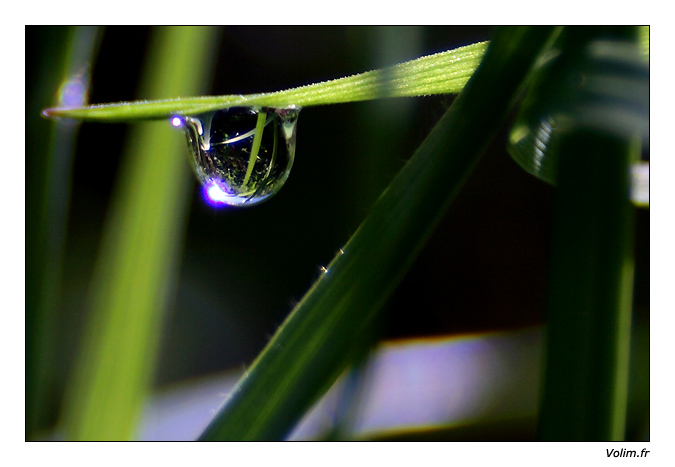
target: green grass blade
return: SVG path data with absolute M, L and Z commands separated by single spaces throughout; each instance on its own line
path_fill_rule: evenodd
M 167 294 L 176 271 L 186 213 L 190 179 L 185 161 L 183 137 L 166 123 L 153 122 L 135 126 L 126 147 L 120 182 L 113 200 L 93 280 L 90 301 L 90 317 L 65 404 L 65 429 L 67 438 L 77 440 L 127 440 L 132 438 L 145 397 L 151 383 Z M 214 38 L 214 28 L 181 28 L 158 28 L 152 42 L 145 76 L 144 93 L 154 95 L 199 92 L 202 88 Z
M 632 141 L 588 130 L 578 130 L 562 136 L 560 146 L 560 163 L 552 246 L 547 317 L 547 345 L 546 372 L 540 423 L 540 439 L 550 441 L 620 441 L 624 436 L 627 398 L 634 259 L 633 254 L 634 209 L 627 195 L 630 183 L 629 166 L 640 154 L 639 137 Z
M 498 29 L 484 60 L 455 102 L 374 206 L 369 216 L 284 323 L 235 389 L 226 404 L 202 435 L 201 440 L 267 440 L 283 438 L 302 415 L 347 366 L 362 342 L 367 341 L 378 312 L 415 257 L 440 217 L 449 205 L 507 113 L 525 78 L 541 52 L 558 29 L 533 27 Z
M 57 401 L 56 355 L 53 350 L 56 342 L 59 316 L 64 249 L 70 199 L 70 183 L 73 159 L 80 123 L 72 120 L 49 122 L 39 117 L 40 106 L 48 102 L 62 104 L 67 100 L 86 98 L 89 81 L 89 68 L 95 62 L 102 28 L 87 26 L 33 30 L 28 34 L 40 35 L 53 49 L 41 58 L 38 85 L 33 88 L 27 101 L 26 124 L 26 171 L 31 186 L 26 191 L 26 357 L 26 439 L 37 439 L 55 422 Z
M 44 110 L 43 114 L 48 117 L 108 121 L 121 121 L 168 118 L 174 115 L 188 115 L 236 106 L 290 107 L 294 105 L 300 107 L 361 101 L 389 97 L 406 97 L 459 92 L 463 87 L 479 64 L 487 47 L 486 41 L 416 59 L 381 70 L 371 71 L 347 77 L 277 92 L 246 95 L 214 96 L 116 103 L 75 108 L 56 108 Z
M 634 208 L 631 203 L 631 166 L 639 160 L 641 141 L 648 139 L 649 118 L 648 109 L 649 73 L 647 64 L 638 47 L 638 29 L 633 27 L 596 27 L 592 28 L 567 28 L 559 64 L 553 68 L 560 74 L 548 77 L 551 91 L 561 94 L 561 102 L 548 101 L 550 114 L 557 119 L 555 137 L 550 140 L 545 157 L 554 161 L 552 174 L 557 184 L 547 310 L 547 341 L 546 370 L 539 431 L 540 439 L 562 441 L 616 441 L 624 438 L 628 384 L 631 309 L 632 305 Z

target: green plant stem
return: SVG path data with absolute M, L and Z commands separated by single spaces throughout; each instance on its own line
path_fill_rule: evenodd
M 101 27 L 55 28 L 44 34 L 54 49 L 63 52 L 46 54 L 51 65 L 42 64 L 39 74 L 39 85 L 32 90 L 27 107 L 26 169 L 31 187 L 26 192 L 26 263 L 26 439 L 35 439 L 55 422 L 59 396 L 55 369 L 58 365 L 53 351 L 58 341 L 62 265 L 70 200 L 70 183 L 73 155 L 80 123 L 75 121 L 48 122 L 38 117 L 38 104 L 52 100 L 61 105 L 64 94 L 62 90 L 75 83 L 85 89 L 89 86 L 88 68 L 96 59 Z M 50 135 L 47 140 L 36 135 Z M 61 73 L 56 71 L 62 65 Z
M 588 130 L 575 130 L 561 137 L 553 239 L 549 283 L 546 367 L 539 433 L 541 440 L 558 441 L 616 441 L 623 440 L 627 400 L 633 267 L 633 207 L 629 199 L 629 164 L 639 156 L 639 144 Z
M 92 282 L 89 307 L 90 315 L 65 404 L 65 429 L 67 438 L 75 440 L 128 440 L 133 438 L 141 410 L 153 379 L 159 337 L 168 295 L 177 270 L 186 215 L 190 179 L 184 160 L 184 139 L 166 123 L 150 122 L 135 126 L 126 147 L 120 181 L 114 196 Z M 214 28 L 190 27 L 162 28 L 155 29 L 142 89 L 144 93 L 154 95 L 200 91 L 208 74 L 204 71 L 212 58 L 208 52 L 213 41 Z
M 200 440 L 265 440 L 282 439 L 310 406 L 335 380 L 353 359 L 364 342 L 368 342 L 369 326 L 433 230 L 434 226 L 449 205 L 507 113 L 541 51 L 550 41 L 557 28 L 498 28 L 482 63 L 457 99 L 375 205 L 366 220 L 283 324 L 233 392 L 226 404 L 201 436 Z
M 416 59 L 381 70 L 375 70 L 343 78 L 276 92 L 246 95 L 213 96 L 116 103 L 75 108 L 56 108 L 44 110 L 43 114 L 48 117 L 108 121 L 122 121 L 169 118 L 176 115 L 190 115 L 234 106 L 257 106 L 283 108 L 291 106 L 304 107 L 309 106 L 353 102 L 381 98 L 418 96 L 460 92 L 479 64 L 487 47 L 486 41 Z

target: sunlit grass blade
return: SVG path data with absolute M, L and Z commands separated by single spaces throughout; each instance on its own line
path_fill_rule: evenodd
M 111 206 L 93 279 L 90 300 L 90 316 L 65 405 L 65 430 L 67 438 L 77 440 L 127 440 L 133 437 L 145 396 L 153 379 L 158 343 L 166 301 L 179 261 L 189 190 L 189 174 L 185 166 L 184 139 L 168 123 L 150 122 L 135 127 L 128 141 L 120 181 Z M 180 28 L 158 28 L 151 44 L 143 88 L 145 93 L 158 96 L 177 93 L 200 92 L 206 79 L 214 28 Z
M 367 218 L 284 323 L 235 389 L 226 404 L 202 435 L 201 440 L 261 440 L 282 439 L 310 406 L 347 366 L 370 333 L 369 324 L 376 319 L 379 311 L 419 251 L 503 120 L 540 52 L 548 45 L 557 28 L 507 28 L 497 30 L 484 60 L 455 102 L 374 206 Z
M 233 106 L 257 106 L 282 108 L 294 105 L 300 107 L 361 101 L 389 97 L 417 96 L 450 93 L 459 93 L 479 64 L 487 47 L 487 41 L 470 45 L 420 58 L 384 69 L 371 71 L 347 77 L 276 92 L 259 94 L 199 97 L 115 103 L 75 108 L 59 108 L 47 109 L 42 113 L 47 117 L 110 121 L 120 121 L 169 118 L 174 115 L 189 115 Z

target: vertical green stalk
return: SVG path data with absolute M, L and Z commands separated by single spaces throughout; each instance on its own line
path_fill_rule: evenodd
M 168 296 L 177 269 L 187 211 L 189 178 L 185 157 L 185 144 L 180 133 L 173 130 L 167 122 L 151 122 L 134 127 L 126 148 L 119 183 L 113 199 L 92 283 L 89 320 L 65 405 L 65 426 L 67 438 L 77 440 L 127 440 L 132 438 L 147 393 L 152 382 L 160 332 Z M 155 29 L 150 46 L 141 93 L 144 98 L 195 94 L 201 92 L 207 78 L 214 35 L 213 28 L 176 27 Z
M 69 208 L 72 161 L 80 122 L 69 120 L 47 122 L 39 116 L 39 105 L 50 101 L 59 106 L 87 104 L 90 66 L 95 61 L 101 30 L 97 27 L 73 27 L 69 28 L 50 28 L 49 32 L 40 31 L 55 49 L 63 52 L 46 54 L 40 59 L 53 62 L 40 71 L 39 85 L 34 87 L 32 98 L 27 101 L 36 104 L 27 106 L 27 142 L 26 153 L 30 187 L 26 192 L 27 204 L 26 301 L 26 433 L 28 439 L 40 436 L 39 432 L 47 429 L 54 421 L 58 397 L 56 388 L 54 350 L 57 342 L 58 315 L 61 295 L 61 278 L 66 229 Z M 35 135 L 50 135 L 47 141 Z M 32 142 L 40 147 L 30 147 Z M 57 68 L 62 64 L 63 70 Z
M 622 440 L 624 436 L 628 382 L 633 261 L 634 209 L 629 198 L 629 163 L 639 157 L 639 142 L 631 142 L 589 130 L 575 130 L 561 137 L 550 276 L 546 366 L 539 435 L 542 440 L 587 441 Z
M 539 435 L 544 440 L 608 441 L 624 439 L 628 383 L 634 257 L 633 243 L 634 227 L 634 208 L 630 200 L 630 164 L 639 158 L 640 135 L 609 133 L 570 122 L 562 132 L 557 146 L 558 160 L 557 188 L 549 283 L 546 365 Z M 565 52 L 572 61 L 590 42 L 599 39 L 638 41 L 637 29 L 633 27 L 601 27 L 597 28 L 570 28 Z

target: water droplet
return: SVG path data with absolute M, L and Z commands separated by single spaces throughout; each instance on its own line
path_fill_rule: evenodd
M 187 117 L 175 117 L 171 119 L 172 125 L 183 127 L 197 177 L 202 182 L 205 199 L 213 205 L 252 206 L 266 200 L 279 191 L 287 179 L 294 160 L 296 137 L 296 123 L 300 109 L 295 107 L 279 109 L 252 107 L 235 107 Z

